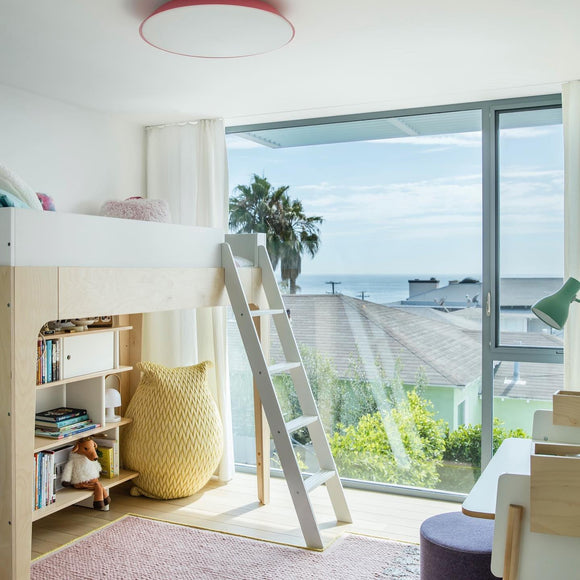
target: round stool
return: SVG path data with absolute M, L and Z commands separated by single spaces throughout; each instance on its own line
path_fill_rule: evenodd
M 490 570 L 494 525 L 493 520 L 484 519 L 467 516 L 460 512 L 452 512 L 434 516 L 424 521 L 420 529 L 420 580 L 497 580 Z

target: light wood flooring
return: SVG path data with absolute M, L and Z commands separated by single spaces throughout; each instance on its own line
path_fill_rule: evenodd
M 128 495 L 129 485 L 112 489 L 110 511 L 106 512 L 73 506 L 39 520 L 33 524 L 32 559 L 37 557 L 94 530 L 127 513 L 131 513 L 174 522 L 261 539 L 299 546 L 305 546 L 285 481 L 276 477 L 271 479 L 271 502 L 267 505 L 259 505 L 256 493 L 256 476 L 237 472 L 234 479 L 225 485 L 212 480 L 200 493 L 184 499 L 160 501 Z M 354 522 L 350 524 L 337 524 L 325 487 L 316 490 L 311 497 L 326 546 L 342 534 L 348 531 L 414 543 L 419 543 L 419 530 L 421 522 L 432 515 L 461 509 L 460 504 L 412 497 L 351 489 L 345 490 Z

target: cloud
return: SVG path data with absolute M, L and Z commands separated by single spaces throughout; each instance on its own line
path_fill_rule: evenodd
M 534 139 L 548 135 L 552 135 L 556 132 L 561 132 L 561 126 L 553 125 L 549 126 L 506 128 L 500 130 L 500 138 L 521 139 Z
M 384 184 L 338 186 L 328 182 L 300 186 L 303 191 L 310 191 L 315 195 L 303 198 L 306 211 L 323 217 L 322 234 L 332 236 L 347 235 L 355 229 L 382 240 L 391 240 L 395 243 L 417 239 L 448 239 L 452 245 L 458 240 L 479 239 L 481 235 L 482 209 L 482 193 L 481 174 L 466 174 L 435 179 Z M 507 232 L 528 235 L 557 234 L 563 223 L 561 187 L 562 172 L 557 170 L 513 169 L 502 174 L 500 201 L 501 205 L 502 227 Z

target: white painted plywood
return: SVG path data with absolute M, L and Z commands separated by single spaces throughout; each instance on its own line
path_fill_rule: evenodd
M 5 231 L 9 232 L 7 239 L 11 241 L 10 252 L 3 247 L 0 251 L 0 265 L 31 266 L 108 267 L 184 267 L 201 268 L 221 266 L 221 253 L 219 245 L 224 241 L 224 232 L 218 229 L 84 215 L 5 208 L 0 211 L 0 226 L 3 240 Z

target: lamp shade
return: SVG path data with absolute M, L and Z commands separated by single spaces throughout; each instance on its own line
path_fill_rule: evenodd
M 114 414 L 115 407 L 121 406 L 121 396 L 118 390 L 113 388 L 105 388 L 105 411 L 106 409 L 105 420 L 107 422 L 116 422 L 120 421 L 121 417 Z
M 553 294 L 541 299 L 532 306 L 532 312 L 541 320 L 551 327 L 558 330 L 562 329 L 567 319 L 571 302 L 575 301 L 577 293 L 580 289 L 580 282 L 574 278 L 570 277 L 566 282 L 557 292 Z
M 294 26 L 273 7 L 260 0 L 171 0 L 161 6 L 143 21 L 140 27 L 140 35 L 149 44 L 164 51 L 185 56 L 209 58 L 226 58 L 250 56 L 272 51 L 289 43 L 294 38 Z

